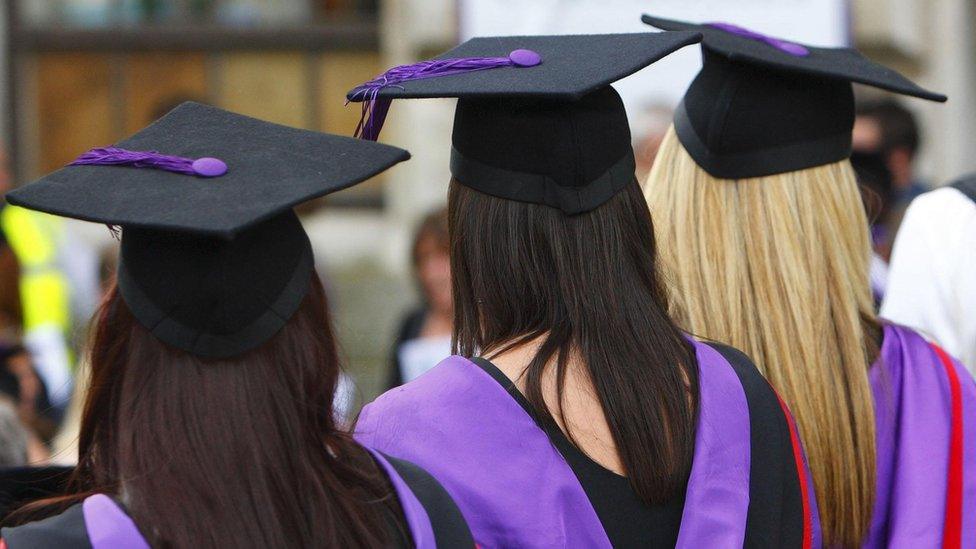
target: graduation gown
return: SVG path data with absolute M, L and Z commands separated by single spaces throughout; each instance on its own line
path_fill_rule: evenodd
M 877 487 L 875 507 L 870 533 L 864 547 L 874 548 L 891 547 L 976 547 L 976 382 L 960 363 L 910 329 L 888 323 L 885 328 L 881 354 L 869 373 L 874 397 L 877 429 Z
M 43 520 L 0 530 L 0 549 L 148 549 L 149 545 L 134 522 L 114 499 L 104 494 L 95 494 L 61 513 Z M 400 503 L 411 540 L 407 545 L 419 549 L 434 549 L 438 547 L 473 547 L 471 535 L 455 504 L 436 480 L 416 465 L 370 450 L 376 462 L 386 475 Z
M 647 525 L 613 522 L 614 509 L 602 505 L 607 483 L 597 484 L 554 432 L 548 432 L 515 397 L 518 389 L 474 361 L 454 355 L 417 380 L 385 394 L 362 410 L 355 433 L 360 442 L 420 464 L 439 480 L 459 505 L 480 547 L 604 547 L 628 545 L 620 539 L 634 539 L 631 530 Z M 700 408 L 691 473 L 674 521 L 676 531 L 668 531 L 669 520 L 659 521 L 657 528 L 641 532 L 645 537 L 637 545 L 648 546 L 660 537 L 679 547 L 819 547 L 820 530 L 812 484 L 794 422 L 783 404 L 747 358 L 735 349 L 694 342 L 700 375 Z M 620 506 L 636 497 L 628 486 L 616 494 Z

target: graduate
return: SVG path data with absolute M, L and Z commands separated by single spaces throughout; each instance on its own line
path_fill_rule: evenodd
M 881 310 L 884 318 L 907 325 L 935 338 L 950 354 L 957 357 L 976 375 L 976 286 L 972 274 L 976 269 L 976 174 L 971 174 L 944 187 L 924 194 L 913 200 L 906 211 L 896 239 L 888 274 L 888 289 Z
M 819 547 L 816 502 L 791 415 L 746 356 L 733 348 L 688 337 L 666 314 L 666 291 L 657 271 L 651 218 L 637 182 L 627 117 L 621 99 L 610 84 L 701 38 L 697 32 L 613 35 L 490 37 L 473 39 L 431 61 L 395 68 L 349 93 L 350 100 L 366 99 L 359 134 L 374 138 L 393 98 L 456 97 L 449 201 L 455 354 L 416 380 L 381 396 L 362 411 L 355 434 L 363 444 L 411 460 L 431 472 L 455 499 L 481 547 Z
M 89 359 L 91 380 L 81 423 L 79 459 L 65 495 L 28 504 L 7 520 L 21 525 L 0 529 L 0 548 L 277 547 L 474 547 L 469 532 L 454 503 L 436 481 L 418 466 L 361 446 L 337 426 L 332 405 L 341 372 L 323 290 L 316 274 L 309 239 L 292 207 L 304 201 L 349 187 L 410 157 L 398 148 L 276 125 L 195 103 L 185 103 L 142 131 L 112 147 L 89 150 L 69 166 L 8 194 L 10 202 L 30 209 L 107 224 L 122 231 L 118 276 L 95 318 Z
M 850 161 L 854 107 L 852 81 L 938 102 L 946 97 L 922 89 L 892 70 L 874 63 L 851 49 L 816 48 L 771 37 L 728 24 L 698 25 L 645 16 L 645 22 L 660 29 L 703 32 L 703 68 L 686 92 L 644 188 L 662 245 L 662 265 L 676 285 L 672 310 L 682 327 L 701 336 L 726 340 L 749 354 L 794 412 L 806 446 L 818 499 L 825 546 L 864 547 L 973 547 L 976 538 L 976 383 L 956 360 L 912 330 L 880 319 L 875 315 L 869 278 L 870 242 L 867 219 Z

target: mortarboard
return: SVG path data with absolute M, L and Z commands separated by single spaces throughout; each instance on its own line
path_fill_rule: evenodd
M 348 100 L 364 102 L 363 118 L 356 134 L 375 140 L 392 99 L 457 97 L 450 171 L 461 184 L 500 198 L 549 205 L 569 214 L 591 211 L 633 181 L 635 165 L 626 113 L 621 100 L 610 84 L 651 64 L 682 47 L 698 42 L 702 36 L 696 32 L 599 35 L 495 37 L 474 38 L 431 60 L 394 68 L 349 92 Z
M 668 31 L 684 30 L 702 32 L 703 67 L 687 91 L 675 114 L 674 125 L 679 140 L 699 166 L 715 177 L 729 179 L 757 177 L 798 170 L 839 161 L 850 156 L 854 111 L 853 82 L 934 101 L 946 101 L 945 96 L 923 89 L 895 71 L 870 60 L 854 49 L 813 47 L 768 36 L 726 23 L 694 24 L 644 15 L 642 19 L 646 24 Z
M 44 212 L 122 227 L 118 283 L 122 297 L 138 321 L 162 341 L 201 357 L 220 358 L 238 355 L 256 347 L 274 335 L 295 312 L 306 294 L 314 267 L 310 242 L 292 206 L 352 186 L 410 157 L 406 151 L 381 144 L 282 126 L 189 101 L 116 146 L 89 151 L 68 166 L 5 195 L 9 203 Z

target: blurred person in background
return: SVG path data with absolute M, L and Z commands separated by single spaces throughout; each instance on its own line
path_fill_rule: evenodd
M 872 266 L 873 280 L 880 291 L 879 296 L 883 298 L 887 266 L 892 247 L 906 207 L 916 197 L 929 189 L 929 185 L 920 179 L 916 171 L 915 160 L 921 145 L 920 131 L 914 114 L 893 97 L 859 102 L 856 106 L 855 123 L 852 132 L 852 145 L 853 153 L 850 159 L 861 183 L 876 193 L 879 202 L 876 215 L 871 218 L 872 240 L 877 257 Z
M 55 434 L 57 427 L 56 417 L 52 417 L 51 408 L 43 382 L 33 367 L 30 356 L 22 346 L 0 344 L 0 395 L 10 399 L 15 404 L 22 423 L 31 429 L 32 441 L 49 441 Z M 33 453 L 32 458 L 45 459 L 48 455 Z
M 15 400 L 4 395 L 0 395 L 0 523 L 11 512 L 25 503 L 38 498 L 57 495 L 64 489 L 70 469 L 65 467 L 51 467 L 46 465 L 49 453 L 43 444 L 22 421 L 23 414 Z
M 204 105 L 187 102 L 125 142 L 136 149 L 104 148 L 90 150 L 70 166 L 8 194 L 8 200 L 24 207 L 107 224 L 121 229 L 120 258 L 115 282 L 94 318 L 87 370 L 89 377 L 79 436 L 79 460 L 63 495 L 30 503 L 6 518 L 0 548 L 219 547 L 473 547 L 469 532 L 454 503 L 437 481 L 417 466 L 359 445 L 338 423 L 332 407 L 341 369 L 325 293 L 316 274 L 310 240 L 291 205 L 354 185 L 410 157 L 404 150 L 264 122 Z M 220 158 L 174 156 L 204 151 Z
M 896 193 L 892 184 L 891 173 L 883 156 L 877 153 L 867 153 L 854 151 L 849 160 L 855 173 L 869 221 L 872 251 L 870 266 L 870 279 L 873 298 L 876 306 L 880 305 L 887 289 L 888 265 L 892 247 L 891 228 L 895 209 Z
M 22 282 L 20 264 L 1 224 L 0 226 L 0 393 L 11 400 L 15 405 L 22 423 L 29 427 L 33 451 L 32 458 L 39 459 L 44 457 L 40 440 L 47 441 L 53 436 L 60 413 L 51 404 L 45 383 L 35 368 L 34 362 L 22 343 L 24 309 L 21 298 Z M 5 192 L 9 181 L 0 168 L 0 192 Z M 5 203 L 0 203 L 0 217 L 6 208 Z
M 9 205 L 4 202 L 0 207 L 0 229 L 19 266 L 20 336 L 46 388 L 54 417 L 58 417 L 67 406 L 72 390 L 73 352 L 69 343 L 74 328 L 82 325 L 93 311 L 100 295 L 97 274 L 97 257 L 92 248 L 64 229 L 62 221 L 52 216 Z M 6 193 L 11 187 L 10 172 L 6 156 L 0 150 L 0 193 Z
M 908 207 L 896 240 L 890 266 L 888 290 L 880 312 L 884 318 L 915 328 L 932 337 L 963 362 L 976 375 L 976 238 L 976 173 L 943 187 L 918 196 Z
M 408 313 L 402 321 L 394 344 L 387 388 L 393 388 L 417 378 L 450 354 L 454 312 L 451 290 L 450 251 L 447 210 L 443 208 L 426 215 L 416 230 L 413 241 L 411 257 L 414 277 L 421 296 L 422 304 Z
M 852 136 L 852 147 L 855 153 L 878 154 L 882 157 L 890 174 L 896 206 L 903 208 L 913 199 L 929 189 L 930 185 L 920 178 L 916 170 L 915 160 L 921 145 L 920 130 L 915 115 L 894 98 L 868 100 L 857 105 L 855 121 Z

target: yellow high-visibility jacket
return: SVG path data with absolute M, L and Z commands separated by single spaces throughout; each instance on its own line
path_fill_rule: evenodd
M 9 205 L 0 207 L 0 229 L 17 258 L 20 266 L 19 292 L 21 299 L 24 339 L 25 344 L 33 356 L 38 372 L 47 384 L 52 403 L 59 405 L 66 402 L 71 383 L 71 362 L 67 339 L 71 325 L 70 284 L 59 263 L 59 245 L 63 228 L 61 220 L 53 216 Z

